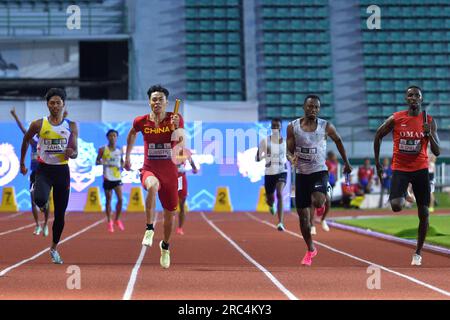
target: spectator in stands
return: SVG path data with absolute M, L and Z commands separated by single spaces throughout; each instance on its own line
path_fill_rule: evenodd
M 365 193 L 370 193 L 371 191 L 372 184 L 373 182 L 374 170 L 371 165 L 370 160 L 369 158 L 365 158 L 363 166 L 360 166 L 358 172 L 358 181 L 360 189 Z
M 389 194 L 390 192 L 390 188 L 392 173 L 392 169 L 390 163 L 390 159 L 388 158 L 384 158 L 383 161 L 383 168 L 382 181 L 380 181 L 381 187 L 380 191 L 380 195 L 379 208 L 383 208 L 383 197 L 385 193 Z
M 336 183 L 337 178 L 338 164 L 338 160 L 336 155 L 333 151 L 329 151 L 327 154 L 326 165 L 328 169 L 329 177 L 329 182 L 332 188 L 334 188 Z
M 354 197 L 360 196 L 364 194 L 362 190 L 360 188 L 359 184 L 348 184 L 348 186 L 345 182 L 341 184 L 342 190 L 342 202 L 344 207 L 346 208 L 350 208 L 352 200 L 356 198 Z

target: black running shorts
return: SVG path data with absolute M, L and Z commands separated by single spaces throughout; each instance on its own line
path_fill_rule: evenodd
M 327 196 L 327 190 L 329 177 L 328 176 L 328 171 L 320 171 L 308 175 L 302 174 L 296 174 L 295 185 L 295 194 L 296 208 L 300 209 L 307 208 L 311 207 L 311 197 L 314 192 L 320 192 Z
M 406 196 L 408 185 L 410 183 L 412 184 L 413 192 L 418 206 L 430 206 L 430 192 L 431 192 L 428 169 L 423 169 L 417 171 L 409 172 L 394 170 L 393 173 L 391 183 L 390 200 L 398 198 L 405 198 Z

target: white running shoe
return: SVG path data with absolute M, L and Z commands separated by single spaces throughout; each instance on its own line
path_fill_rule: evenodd
M 317 227 L 313 226 L 311 228 L 311 235 L 316 235 L 317 233 L 316 228 Z
M 283 223 L 279 223 L 277 226 L 277 230 L 280 231 L 285 231 L 285 228 Z
M 50 249 L 50 253 L 51 257 L 53 263 L 58 264 L 63 264 L 63 260 L 61 258 L 59 254 L 56 250 Z
M 148 246 L 152 246 L 153 242 L 154 230 L 146 230 L 144 237 L 142 241 L 142 245 Z
M 33 234 L 35 235 L 39 235 L 42 231 L 42 227 L 39 225 L 35 227 Z
M 47 237 L 49 233 L 48 227 L 46 224 L 43 229 L 43 236 L 46 237 Z
M 412 265 L 420 266 L 422 263 L 421 264 L 422 258 L 420 255 L 416 254 L 414 254 L 412 258 L 411 266 Z
M 162 241 L 163 243 L 162 239 L 159 244 L 161 252 L 161 254 L 160 263 L 161 267 L 166 269 L 170 267 L 170 251 L 162 248 Z
M 321 223 L 322 229 L 327 232 L 331 231 L 330 230 L 330 229 L 326 221 L 327 220 L 323 220 Z

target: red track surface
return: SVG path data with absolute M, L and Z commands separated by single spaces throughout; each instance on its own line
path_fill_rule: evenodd
M 317 246 L 319 254 L 314 260 L 312 267 L 302 267 L 299 262 L 306 250 L 304 241 L 291 233 L 279 231 L 254 219 L 275 223 L 275 219 L 268 214 L 256 213 L 205 213 L 207 218 L 267 272 L 263 272 L 246 258 L 208 223 L 199 212 L 188 213 L 184 236 L 173 235 L 171 242 L 172 265 L 167 271 L 160 268 L 158 243 L 162 236 L 162 225 L 157 223 L 154 245 L 147 250 L 132 288 L 131 299 L 288 299 L 287 292 L 299 299 L 450 299 L 450 257 L 424 251 L 422 267 L 411 267 L 410 262 L 413 248 L 345 231 L 333 229 L 328 233 L 323 232 L 319 225 L 316 240 L 330 247 Z M 62 244 L 59 249 L 64 262 L 63 266 L 51 264 L 48 252 L 11 270 L 0 278 L 0 299 L 122 299 L 127 289 L 131 274 L 142 249 L 141 242 L 145 226 L 144 214 L 125 214 L 125 231 L 111 234 L 106 231 L 106 222 L 101 223 Z M 2 235 L 6 231 L 32 224 L 31 214 L 15 215 L 3 214 L 0 218 L 0 272 L 48 248 L 52 237 L 32 236 L 33 226 Z M 71 213 L 67 216 L 63 239 L 103 219 L 103 214 Z M 381 289 L 368 290 L 366 283 L 369 276 L 367 269 L 372 262 L 390 269 L 381 271 Z M 69 265 L 78 265 L 81 270 L 81 290 L 68 290 L 66 284 L 69 276 L 66 272 Z M 299 234 L 298 217 L 289 213 L 286 217 L 287 230 Z M 270 278 L 267 271 L 279 282 L 278 288 Z M 335 215 L 350 215 L 356 212 L 343 212 Z

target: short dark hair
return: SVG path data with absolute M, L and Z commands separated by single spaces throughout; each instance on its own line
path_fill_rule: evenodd
M 271 122 L 275 122 L 273 121 L 278 122 L 282 123 L 282 120 L 279 118 L 273 118 L 272 117 Z
M 419 87 L 415 85 L 412 85 L 408 87 L 406 91 L 407 92 L 411 89 L 418 89 L 422 94 L 422 89 Z
M 159 84 L 158 84 L 150 87 L 147 92 L 148 97 L 150 98 L 152 93 L 155 92 L 163 92 L 167 99 L 169 97 L 169 93 L 168 89 L 167 89 L 163 87 Z
M 113 129 L 109 129 L 106 134 L 106 137 L 108 137 L 110 133 L 116 132 L 114 133 L 118 134 L 116 135 L 119 136 L 119 134 L 117 130 Z
M 64 103 L 65 101 L 67 96 L 65 90 L 61 88 L 52 88 L 48 90 L 45 96 L 45 98 L 47 102 L 54 96 L 59 96 Z
M 310 99 L 316 99 L 320 102 L 318 103 L 321 103 L 320 97 L 316 95 L 312 94 L 308 95 L 307 95 L 304 101 L 304 104 L 306 104 L 307 100 Z

